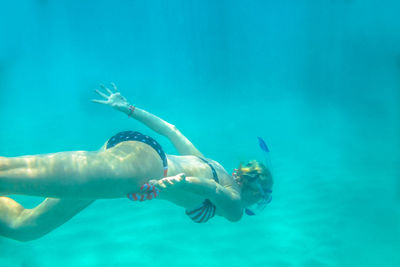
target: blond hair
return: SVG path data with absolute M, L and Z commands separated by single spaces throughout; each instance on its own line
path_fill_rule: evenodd
M 259 180 L 261 184 L 264 188 L 272 188 L 273 182 L 271 171 L 262 163 L 258 161 L 255 160 L 251 160 L 253 161 L 249 161 L 244 167 L 241 163 L 237 171 L 237 178 L 239 183 L 244 185 L 249 182 L 251 182 L 257 179 L 259 179 Z

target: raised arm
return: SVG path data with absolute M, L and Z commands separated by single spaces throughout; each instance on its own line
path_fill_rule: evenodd
M 202 157 L 203 155 L 196 148 L 174 125 L 169 123 L 158 117 L 142 109 L 135 107 L 128 102 L 126 98 L 121 95 L 117 90 L 117 87 L 112 82 L 113 90 L 116 92 L 113 92 L 109 89 L 103 86 L 101 87 L 107 91 L 109 95 L 106 94 L 97 90 L 95 91 L 100 95 L 107 100 L 92 100 L 93 102 L 108 105 L 116 109 L 141 122 L 147 126 L 154 131 L 168 138 L 172 143 L 179 153 L 183 155 L 193 155 Z

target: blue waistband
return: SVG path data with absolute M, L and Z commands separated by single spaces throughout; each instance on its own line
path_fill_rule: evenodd
M 157 141 L 150 137 L 146 135 L 144 135 L 136 131 L 124 131 L 115 135 L 109 139 L 107 143 L 106 148 L 107 149 L 111 148 L 120 143 L 126 141 L 139 141 L 151 146 L 158 153 L 162 160 L 164 169 L 164 176 L 166 176 L 168 168 L 168 164 L 166 156 L 161 146 Z

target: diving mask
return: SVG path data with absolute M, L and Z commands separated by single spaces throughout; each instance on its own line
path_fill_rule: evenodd
M 245 213 L 248 215 L 252 216 L 258 214 L 263 211 L 267 204 L 269 204 L 272 200 L 272 190 L 263 188 L 258 179 L 257 178 L 254 182 L 256 185 L 262 197 L 259 201 L 252 205 L 246 208 L 245 209 Z M 264 140 L 260 137 L 258 137 L 259 145 L 261 149 L 263 152 L 265 159 L 267 168 L 272 172 L 270 156 L 269 155 L 269 149 Z

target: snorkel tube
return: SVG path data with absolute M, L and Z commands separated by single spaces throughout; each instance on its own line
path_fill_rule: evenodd
M 266 143 L 261 137 L 257 137 L 259 142 L 259 145 L 264 155 L 266 163 L 266 165 L 270 172 L 272 171 L 272 168 L 271 161 L 269 153 L 270 151 Z
M 258 181 L 256 181 L 257 185 L 258 188 L 262 196 L 261 200 L 251 206 L 247 208 L 245 208 L 245 213 L 250 216 L 256 215 L 257 214 L 264 210 L 265 206 L 271 202 L 272 198 L 272 190 L 265 190 Z M 270 151 L 266 143 L 261 137 L 257 137 L 259 142 L 259 145 L 262 151 L 265 158 L 265 162 L 266 166 L 270 172 L 271 174 L 272 172 L 272 168 L 271 161 L 269 153 Z

